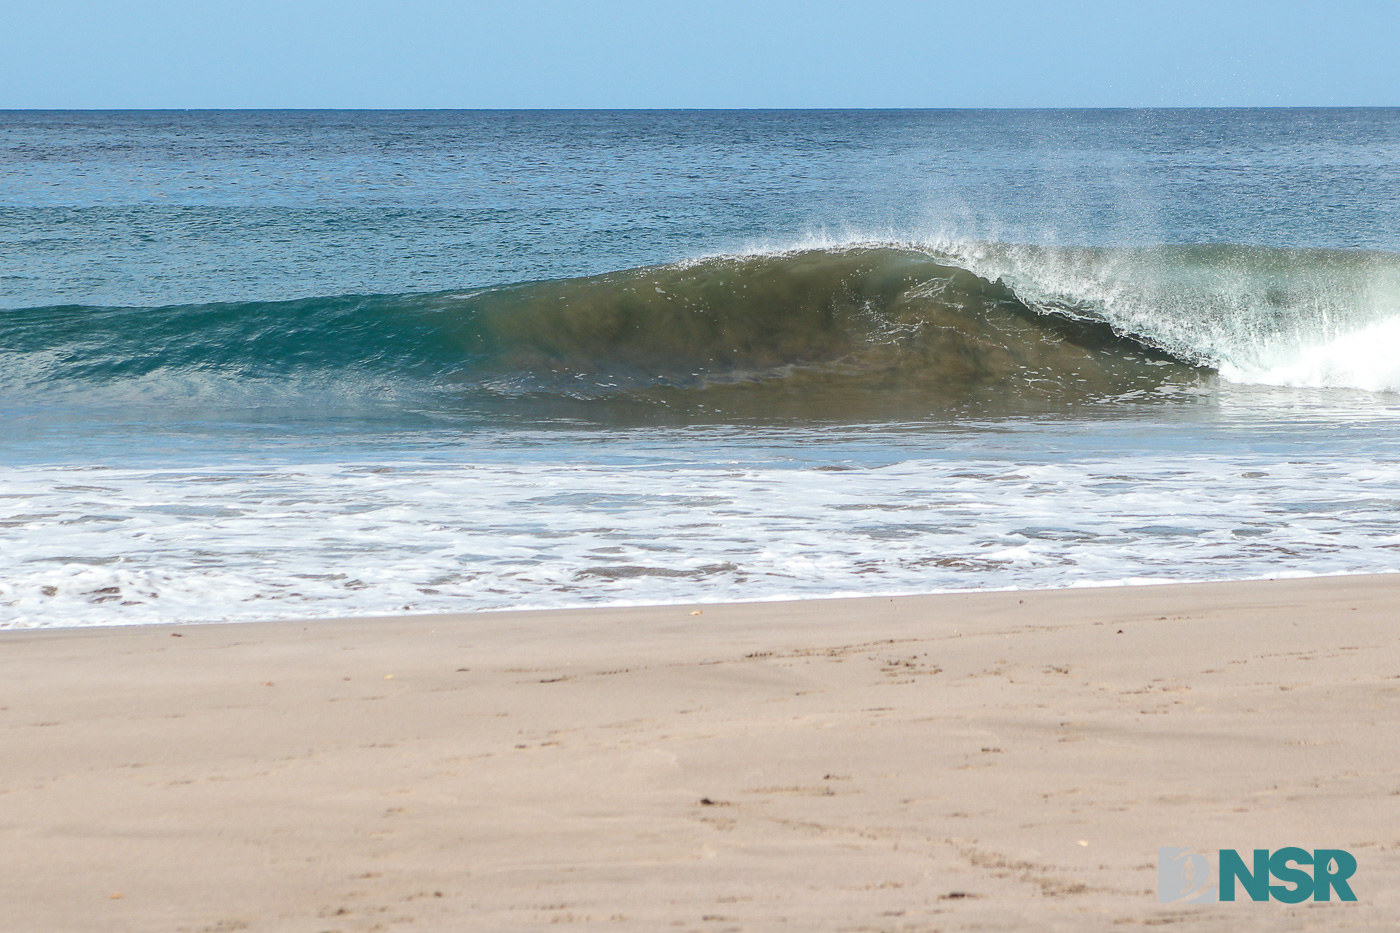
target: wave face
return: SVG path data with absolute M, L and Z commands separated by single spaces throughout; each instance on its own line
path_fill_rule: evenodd
M 1400 389 L 1394 354 L 1377 349 L 1400 338 L 1390 315 L 1400 311 L 1400 258 L 1391 254 L 1228 247 L 1077 250 L 970 244 L 919 246 L 870 244 L 709 259 L 579 278 L 428 295 L 346 296 L 265 303 L 224 303 L 145 309 L 59 307 L 0 312 L 0 392 L 13 396 L 79 397 L 116 403 L 190 401 L 243 407 L 319 396 L 328 404 L 483 409 L 502 407 L 587 410 L 616 405 L 672 412 L 854 414 L 883 412 L 916 415 L 977 405 L 1042 408 L 1074 403 L 1158 398 L 1197 386 L 1215 370 L 1236 381 Z

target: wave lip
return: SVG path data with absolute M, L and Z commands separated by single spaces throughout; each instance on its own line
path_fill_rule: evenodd
M 1222 244 L 1101 249 L 1050 248 L 990 243 L 959 243 L 941 247 L 954 261 L 986 278 L 1004 280 L 1029 304 L 1042 309 L 1083 310 L 1180 358 L 1216 370 L 1231 381 L 1389 391 L 1399 385 L 1385 358 L 1400 355 L 1400 329 L 1391 324 L 1400 313 L 1400 254 L 1368 250 L 1278 248 Z

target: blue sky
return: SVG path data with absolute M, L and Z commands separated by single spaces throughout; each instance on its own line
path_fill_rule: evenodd
M 1263 106 L 1400 106 L 1400 0 L 1153 2 L 941 0 L 639 2 L 635 0 L 458 2 L 443 0 L 182 0 L 0 0 L 0 108 L 384 107 L 389 108 Z

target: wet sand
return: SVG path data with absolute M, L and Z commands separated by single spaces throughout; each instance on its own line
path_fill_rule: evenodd
M 299 931 L 585 929 L 610 930 L 1104 930 L 1163 924 L 1203 930 L 1395 930 L 1400 916 L 1400 575 L 871 599 L 194 626 L 0 632 L 0 928 L 18 931 Z M 1356 903 L 1160 905 L 1156 897 L 1158 846 L 1201 848 L 1345 848 L 1357 856 Z

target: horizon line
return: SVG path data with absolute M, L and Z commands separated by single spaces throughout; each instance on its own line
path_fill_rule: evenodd
M 1198 104 L 1017 106 L 1013 105 L 983 106 L 801 106 L 627 107 L 623 106 L 577 107 L 526 106 L 512 107 L 258 106 L 220 106 L 198 107 L 154 106 L 106 107 L 20 107 L 0 106 L 0 113 L 46 113 L 219 112 L 570 112 L 668 112 L 927 112 L 1046 111 L 1144 111 L 1211 110 L 1391 110 L 1400 109 L 1398 104 Z

